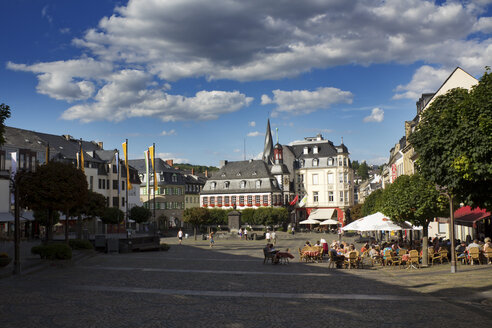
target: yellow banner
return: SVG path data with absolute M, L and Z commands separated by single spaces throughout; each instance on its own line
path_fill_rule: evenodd
M 132 189 L 132 185 L 130 182 L 129 167 L 128 163 L 127 146 L 127 142 L 124 142 L 122 145 L 123 149 L 125 165 L 126 169 L 127 177 L 127 190 L 131 190 Z
M 150 146 L 149 149 L 149 151 L 151 159 L 152 170 L 154 178 L 154 191 L 157 191 L 158 189 L 156 172 L 155 167 L 155 151 L 154 146 Z

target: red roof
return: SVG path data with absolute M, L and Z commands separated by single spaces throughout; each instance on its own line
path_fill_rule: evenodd
M 485 209 L 476 208 L 472 210 L 470 206 L 465 206 L 460 208 L 454 212 L 455 220 L 458 222 L 463 222 L 474 223 L 480 220 L 487 218 L 491 216 L 491 213 L 486 211 Z

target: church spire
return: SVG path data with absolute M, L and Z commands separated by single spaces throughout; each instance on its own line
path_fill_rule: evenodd
M 264 146 L 263 157 L 262 156 L 263 161 L 267 163 L 268 164 L 272 164 L 273 162 L 273 143 L 270 124 L 269 118 L 267 121 L 267 130 L 266 130 Z

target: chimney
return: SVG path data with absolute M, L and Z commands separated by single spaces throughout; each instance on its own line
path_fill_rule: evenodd
M 172 167 L 173 165 L 173 160 L 171 159 L 167 160 L 166 159 L 166 163 L 170 166 Z
M 194 175 L 194 168 L 192 168 L 191 171 L 191 175 Z
M 97 144 L 100 149 L 103 149 L 103 142 L 102 141 L 98 141 Z
M 220 160 L 219 164 L 219 168 L 221 168 L 227 164 L 229 162 L 226 160 Z
M 62 135 L 62 137 L 63 137 L 68 141 L 72 140 L 73 138 L 73 137 L 67 134 L 68 135 Z
M 208 178 L 208 170 L 206 170 L 205 173 L 205 177 Z

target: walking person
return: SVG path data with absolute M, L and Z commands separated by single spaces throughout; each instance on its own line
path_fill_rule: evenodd
M 244 236 L 245 240 L 248 240 L 248 233 L 246 227 L 244 230 Z
M 275 230 L 273 230 L 271 234 L 271 238 L 274 246 L 276 243 L 276 241 L 277 239 Z
M 210 248 L 212 248 L 214 245 L 214 231 L 211 231 L 209 235 L 210 244 Z
M 183 244 L 182 243 L 183 235 L 182 229 L 181 228 L 178 232 L 177 236 L 179 240 L 179 245 Z
M 267 243 L 270 243 L 271 238 L 271 234 L 268 230 L 265 235 L 265 240 L 266 238 Z

